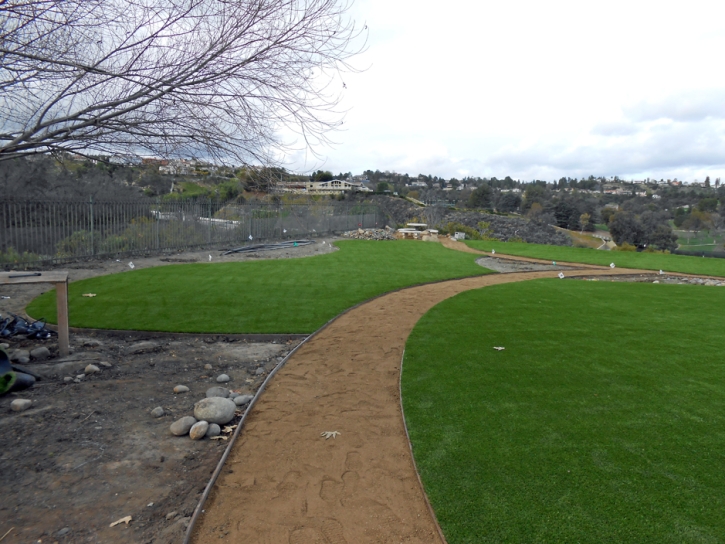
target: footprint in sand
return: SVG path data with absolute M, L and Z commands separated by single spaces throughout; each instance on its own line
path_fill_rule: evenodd
M 324 536 L 329 544 L 347 544 L 346 538 L 344 538 L 342 525 L 335 519 L 328 519 L 322 522 L 322 532 Z
M 289 544 L 328 544 L 320 532 L 313 528 L 301 528 L 291 531 L 289 538 Z

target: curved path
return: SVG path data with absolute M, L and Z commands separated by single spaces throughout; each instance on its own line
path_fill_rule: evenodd
M 556 277 L 557 271 L 532 272 L 488 275 L 419 286 L 381 296 L 344 313 L 304 344 L 276 375 L 253 408 L 194 530 L 194 543 L 218 542 L 284 544 L 442 543 L 435 519 L 431 516 L 413 464 L 401 413 L 399 391 L 400 366 L 406 339 L 419 318 L 438 303 L 463 291 L 502 283 Z M 586 275 L 652 274 L 648 271 L 590 268 L 566 271 L 567 276 Z M 337 438 L 323 439 L 323 431 L 339 431 Z

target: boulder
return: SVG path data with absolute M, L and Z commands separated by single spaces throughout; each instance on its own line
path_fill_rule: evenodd
M 206 398 L 196 403 L 194 410 L 194 416 L 199 420 L 204 420 L 210 423 L 223 424 L 230 422 L 234 417 L 236 408 L 236 404 L 228 398 L 212 397 Z

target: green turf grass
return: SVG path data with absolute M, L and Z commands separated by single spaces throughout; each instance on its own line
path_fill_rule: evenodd
M 677 272 L 725 277 L 725 259 L 709 258 L 657 253 L 647 253 L 612 251 L 549 245 L 490 241 L 466 241 L 465 243 L 472 248 L 488 252 L 494 249 L 497 253 L 556 261 L 601 265 L 606 266 L 613 262 L 620 268 L 635 268 L 651 270 L 663 270 L 667 272 Z
M 725 288 L 714 287 L 549 280 L 539 280 L 469 291 L 439 304 L 420 320 L 407 342 L 402 381 L 404 408 L 419 471 L 449 544 L 497 542 L 527 543 L 600 542 L 656 543 L 723 542 L 725 537 L 725 343 L 722 316 Z
M 75 282 L 69 285 L 69 317 L 71 326 L 80 327 L 209 333 L 310 333 L 347 308 L 384 292 L 426 282 L 491 273 L 475 263 L 476 256 L 446 249 L 439 244 L 410 241 L 341 241 L 337 252 L 308 258 L 263 260 L 255 262 L 175 265 L 132 271 Z M 55 292 L 51 291 L 35 299 L 26 309 L 32 317 L 55 317 Z M 82 293 L 96 293 L 95 298 L 83 298 Z

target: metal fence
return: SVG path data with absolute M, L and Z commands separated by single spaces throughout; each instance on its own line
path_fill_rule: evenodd
M 66 262 L 85 258 L 159 252 L 204 247 L 233 247 L 264 240 L 282 240 L 328 235 L 358 228 L 373 228 L 382 224 L 383 217 L 377 206 L 331 201 L 303 205 L 243 204 L 210 200 L 162 201 L 18 201 L 0 201 L 0 266 L 6 269 L 13 267 Z

